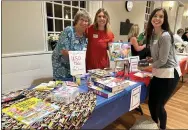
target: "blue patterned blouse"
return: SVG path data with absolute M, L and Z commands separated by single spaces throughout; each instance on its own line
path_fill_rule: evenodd
M 75 28 L 71 26 L 67 26 L 61 34 L 56 46 L 52 54 L 52 60 L 53 74 L 53 78 L 56 80 L 65 80 L 72 77 L 70 74 L 70 67 L 69 58 L 66 57 L 68 56 L 62 56 L 64 55 L 60 52 L 63 50 L 74 51 L 81 51 L 85 48 L 87 44 L 87 40 L 85 36 L 81 37 L 79 37 L 76 35 Z

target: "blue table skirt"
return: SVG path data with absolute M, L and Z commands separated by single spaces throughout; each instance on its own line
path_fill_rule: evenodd
M 89 118 L 83 126 L 82 129 L 102 129 L 120 117 L 124 114 L 129 111 L 130 106 L 131 94 L 131 90 L 135 88 L 140 85 L 141 85 L 141 91 L 140 102 L 142 103 L 145 101 L 147 93 L 147 88 L 144 83 L 140 82 L 139 82 L 134 85 L 128 87 L 123 91 L 118 94 L 113 96 L 109 98 L 104 98 L 100 96 L 97 96 L 97 103 L 95 108 L 93 112 Z M 88 87 L 83 84 L 79 88 L 80 92 L 86 92 L 88 91 Z M 34 85 L 27 89 L 31 89 L 35 87 Z
M 111 123 L 124 114 L 129 111 L 130 107 L 131 94 L 131 90 L 140 85 L 141 85 L 141 91 L 140 102 L 142 103 L 145 101 L 147 93 L 147 89 L 144 83 L 138 82 L 137 84 L 127 87 L 125 90 L 118 94 L 114 96 L 107 99 L 100 96 L 97 96 L 97 104 L 93 112 L 90 117 L 83 126 L 82 129 L 102 129 Z M 87 92 L 88 90 L 89 89 L 85 86 L 80 86 L 80 91 L 83 92 Z

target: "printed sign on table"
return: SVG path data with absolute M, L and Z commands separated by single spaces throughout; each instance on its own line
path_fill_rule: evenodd
M 85 62 L 86 52 L 84 51 L 69 51 L 69 55 L 70 67 L 70 72 L 72 76 L 78 75 L 86 73 L 86 67 Z
M 141 85 L 139 85 L 139 86 L 133 89 L 131 93 L 131 99 L 129 112 L 130 111 L 134 109 L 140 105 L 140 101 L 141 89 Z
M 133 56 L 129 57 L 130 68 L 130 72 L 137 72 L 138 70 L 138 68 L 139 56 Z

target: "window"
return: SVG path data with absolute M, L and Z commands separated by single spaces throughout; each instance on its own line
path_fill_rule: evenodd
M 153 10 L 154 6 L 154 1 L 147 1 L 146 6 L 145 19 L 145 23 L 147 23 L 149 19 L 150 15 Z
M 74 17 L 78 10 L 83 10 L 81 9 L 87 10 L 87 2 L 85 1 L 48 1 L 50 2 L 45 2 L 46 6 L 46 13 L 47 31 L 47 37 L 53 34 L 59 34 L 68 26 L 72 26 L 73 24 Z M 49 51 L 53 50 L 52 44 L 48 42 L 48 49 Z

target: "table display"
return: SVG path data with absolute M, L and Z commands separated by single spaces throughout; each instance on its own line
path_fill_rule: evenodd
M 4 113 L 2 113 L 2 129 L 28 129 L 32 128 L 36 129 L 80 129 L 82 126 L 87 120 L 93 111 L 96 105 L 96 95 L 92 92 L 88 92 L 86 93 L 80 93 L 72 103 L 67 104 L 52 102 L 51 103 L 60 107 L 61 108 L 57 110 L 46 116 L 40 120 L 30 125 L 27 125 L 11 117 Z M 21 90 L 24 92 L 21 94 L 25 95 L 25 98 L 24 98 L 14 101 L 6 103 L 3 103 L 2 106 L 3 109 L 12 105 L 23 101 L 27 99 L 31 99 L 35 97 L 44 101 L 45 101 L 46 97 L 51 93 L 49 92 L 43 91 L 39 91 L 32 89 L 30 90 Z
M 4 129 L 8 128 L 9 129 L 28 129 L 32 128 L 43 129 L 85 129 L 94 128 L 101 129 L 111 123 L 123 114 L 130 111 L 130 107 L 131 93 L 132 89 L 137 88 L 135 87 L 141 86 L 140 102 L 144 102 L 146 98 L 147 89 L 144 83 L 136 83 L 132 84 L 131 81 L 126 88 L 120 92 L 108 98 L 104 98 L 100 96 L 95 95 L 93 91 L 88 91 L 88 87 L 86 85 L 82 85 L 78 87 L 80 92 L 80 94 L 76 97 L 74 101 L 68 104 L 60 102 L 56 102 L 52 100 L 49 100 L 49 96 L 52 92 L 51 90 L 43 89 L 46 91 L 39 91 L 36 89 L 32 89 L 35 87 L 30 87 L 29 89 L 19 90 L 24 97 L 20 99 L 2 104 L 2 109 L 3 109 L 12 105 L 34 97 L 41 100 L 45 102 L 49 102 L 52 104 L 59 106 L 59 109 L 53 112 L 34 123 L 29 126 L 11 117 L 4 113 L 2 113 L 2 128 Z M 116 107 L 120 105 L 122 107 Z

